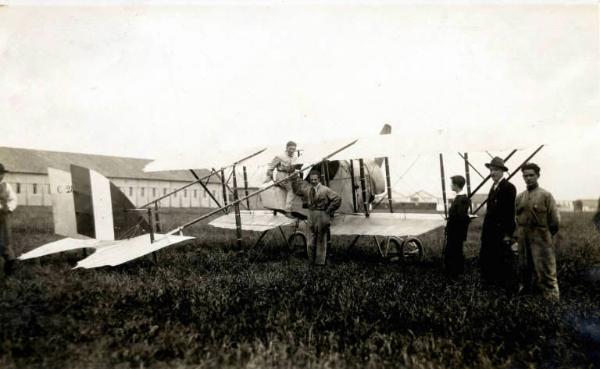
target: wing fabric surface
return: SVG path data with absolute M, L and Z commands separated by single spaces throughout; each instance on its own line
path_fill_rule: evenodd
M 76 250 L 86 248 L 96 248 L 109 245 L 116 241 L 103 241 L 90 238 L 86 239 L 65 238 L 63 239 L 45 244 L 19 256 L 18 260 L 25 260 L 62 252 Z
M 149 233 L 131 239 L 107 241 L 108 240 L 82 239 L 66 238 L 43 245 L 18 257 L 19 260 L 25 260 L 62 252 L 76 250 L 84 248 L 90 248 L 95 249 L 94 253 L 86 258 L 78 262 L 76 268 L 93 268 L 105 266 L 116 266 L 156 251 L 168 246 L 192 239 L 194 237 L 158 234 L 155 234 L 155 241 L 151 242 Z
M 241 216 L 242 230 L 253 231 L 263 231 L 277 227 L 293 224 L 296 220 L 280 214 L 274 216 L 273 211 L 267 210 L 255 210 L 251 211 L 240 211 Z M 236 229 L 235 215 L 233 212 L 218 218 L 210 222 L 209 225 L 219 228 L 230 229 Z
M 396 213 L 371 213 L 369 217 L 365 217 L 361 214 L 337 215 L 332 219 L 331 232 L 332 235 L 362 235 L 385 236 L 417 236 L 443 226 L 447 223 L 441 214 Z
M 530 129 L 524 128 L 529 134 L 500 131 L 495 132 L 471 130 L 439 130 L 424 132 L 403 131 L 391 133 L 391 129 L 383 129 L 382 134 L 366 136 L 357 139 L 356 143 L 332 156 L 329 160 L 347 160 L 365 158 L 373 158 L 392 157 L 408 155 L 467 152 L 503 151 L 516 148 L 521 149 L 540 144 L 540 129 Z M 253 151 L 258 153 L 244 161 L 240 164 L 249 167 L 259 167 L 264 166 L 271 161 L 274 156 L 283 152 L 284 148 L 282 144 L 251 149 L 209 152 L 205 155 L 199 156 L 194 153 L 182 154 L 152 162 L 143 169 L 148 172 L 166 170 L 225 168 L 247 156 Z M 311 164 L 319 161 L 337 147 L 342 147 L 356 139 L 340 139 L 309 143 L 301 143 L 298 148 L 303 150 L 298 162 L 304 164 Z M 492 143 L 486 138 L 495 137 Z
M 125 240 L 120 240 L 105 246 L 97 247 L 95 253 L 84 259 L 78 262 L 76 268 L 83 268 L 87 269 L 105 266 L 114 266 L 122 264 L 172 245 L 193 239 L 193 237 L 172 235 L 155 234 L 155 241 L 151 242 L 149 233 L 140 236 Z
M 53 168 L 48 168 L 48 172 L 50 187 L 54 225 L 54 232 L 59 235 L 67 237 L 73 237 L 78 236 L 76 219 L 75 214 L 75 209 L 74 198 L 72 192 L 72 184 L 71 173 Z
M 101 174 L 87 168 L 71 165 L 71 173 L 48 167 L 55 233 L 66 237 L 77 238 L 83 238 L 87 237 L 104 240 L 113 240 L 123 237 L 125 233 L 135 227 L 139 227 L 140 230 L 149 230 L 149 226 L 143 217 L 138 213 L 128 212 L 127 210 L 136 208 L 133 204 L 117 187 Z

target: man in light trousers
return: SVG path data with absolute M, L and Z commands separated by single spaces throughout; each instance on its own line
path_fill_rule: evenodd
M 278 181 L 289 176 L 294 172 L 296 163 L 298 158 L 295 154 L 297 146 L 295 142 L 289 141 L 286 145 L 286 150 L 281 154 L 276 155 L 269 164 L 264 183 L 270 182 L 273 178 L 273 173 L 276 168 L 277 172 L 275 180 Z M 290 180 L 286 180 L 279 183 L 279 186 L 287 190 L 285 208 L 286 211 L 291 211 L 293 202 L 295 196 Z
M 292 185 L 296 194 L 303 197 L 307 202 L 309 211 L 308 218 L 308 229 L 310 233 L 307 240 L 307 251 L 309 259 L 317 265 L 325 265 L 330 224 L 335 212 L 341 205 L 341 197 L 333 191 L 319 182 L 320 177 L 320 173 L 316 171 L 311 171 L 309 175 L 310 185 L 297 176 L 292 183 Z
M 559 231 L 560 218 L 556 203 L 551 193 L 539 187 L 538 182 L 540 175 L 540 167 L 532 162 L 524 165 L 521 169 L 524 180 L 528 189 L 519 194 L 516 199 L 517 234 L 519 249 L 519 263 L 522 287 L 527 291 L 541 292 L 544 298 L 554 301 L 559 301 L 559 289 L 557 280 L 555 251 L 553 246 L 552 237 Z

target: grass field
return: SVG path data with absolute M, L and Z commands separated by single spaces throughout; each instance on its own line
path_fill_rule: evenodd
M 441 233 L 436 231 L 424 237 L 426 249 L 425 261 L 416 265 L 391 264 L 380 260 L 371 244 L 364 242 L 346 253 L 347 238 L 335 238 L 327 267 L 308 266 L 301 251 L 286 253 L 278 233 L 267 236 L 262 247 L 235 251 L 235 234 L 203 225 L 192 227 L 190 234 L 199 237 L 195 242 L 161 251 L 158 266 L 148 256 L 120 267 L 95 270 L 70 270 L 82 253 L 61 254 L 19 264 L 15 274 L 0 285 L 0 367 L 79 368 L 171 368 L 243 367 L 254 368 L 373 368 L 380 367 L 439 368 L 600 368 L 600 282 L 590 280 L 587 269 L 600 262 L 600 237 L 591 225 L 591 214 L 563 214 L 564 224 L 557 241 L 558 271 L 562 300 L 554 306 L 531 296 L 514 296 L 501 291 L 482 288 L 476 267 L 480 221 L 472 223 L 466 248 L 467 274 L 457 282 L 447 282 L 440 271 Z M 54 239 L 50 209 L 19 209 L 14 215 L 13 235 L 17 254 Z M 178 210 L 168 217 L 173 225 L 194 215 Z M 247 233 L 246 244 L 251 245 L 258 234 Z

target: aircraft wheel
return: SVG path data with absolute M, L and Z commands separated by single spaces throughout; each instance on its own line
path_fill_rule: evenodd
M 422 242 L 418 238 L 414 237 L 407 237 L 402 244 L 401 248 L 402 252 L 400 254 L 403 262 L 408 263 L 419 262 L 423 260 L 424 253 L 423 248 Z
M 290 235 L 288 239 L 289 251 L 293 252 L 300 249 L 301 250 L 306 250 L 307 248 L 307 240 L 306 236 L 303 232 L 297 231 Z
M 386 255 L 387 259 L 391 262 L 396 262 L 401 260 L 402 258 L 401 253 L 402 255 L 402 240 L 396 237 L 390 237 L 388 240 L 388 244 L 386 249 L 387 251 Z

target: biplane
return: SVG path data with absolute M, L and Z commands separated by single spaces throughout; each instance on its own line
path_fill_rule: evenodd
M 278 230 L 288 248 L 307 247 L 306 212 L 300 199 L 296 199 L 291 211 L 284 210 L 286 192 L 279 184 L 297 174 L 267 183 L 250 194 L 247 173 L 251 171 L 266 171 L 266 164 L 284 149 L 278 145 L 204 153 L 200 156 L 179 156 L 153 161 L 146 166 L 145 171 L 190 170 L 196 180 L 136 208 L 118 188 L 100 174 L 85 168 L 71 166 L 71 173 L 49 168 L 49 173 L 56 233 L 67 237 L 39 247 L 20 256 L 22 260 L 70 250 L 92 248 L 95 252 L 79 262 L 76 267 L 87 268 L 119 265 L 145 255 L 152 254 L 165 247 L 185 242 L 193 238 L 182 234 L 189 226 L 213 217 L 208 224 L 215 227 L 235 230 L 238 247 L 243 245 L 242 231 L 261 232 L 254 245 L 258 244 L 268 232 Z M 385 125 L 379 135 L 355 139 L 338 140 L 305 145 L 297 153 L 301 174 L 315 168 L 320 172 L 322 182 L 342 196 L 342 206 L 332 221 L 330 236 L 353 236 L 352 247 L 360 237 L 370 237 L 382 258 L 406 260 L 423 258 L 424 248 L 419 236 L 446 225 L 447 203 L 443 153 L 456 153 L 456 147 L 467 147 L 472 151 L 484 151 L 488 148 L 477 142 L 466 142 L 464 136 L 437 135 L 415 139 L 392 134 L 390 125 Z M 439 154 L 444 213 L 426 213 L 394 212 L 388 157 L 399 152 L 415 155 L 424 154 Z M 159 208 L 160 201 L 192 186 L 202 186 L 215 204 L 216 208 L 164 233 L 160 231 Z M 467 152 L 458 152 L 464 164 L 468 196 L 472 197 L 491 178 L 481 175 L 469 160 Z M 223 198 L 219 199 L 206 188 L 209 179 L 214 177 L 220 180 Z M 472 191 L 470 176 L 471 169 L 482 177 L 482 182 Z M 373 204 L 384 200 L 388 201 L 387 212 L 373 212 Z M 542 149 L 542 144 L 510 174 L 509 178 Z M 259 196 L 262 209 L 251 209 L 249 200 Z M 209 169 L 209 174 L 203 177 L 196 175 L 198 169 Z M 509 160 L 518 149 L 514 149 L 504 160 Z M 483 204 L 472 212 L 477 213 Z

